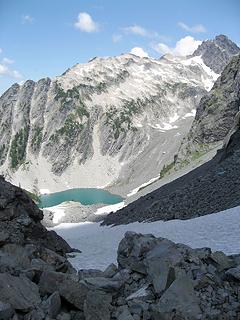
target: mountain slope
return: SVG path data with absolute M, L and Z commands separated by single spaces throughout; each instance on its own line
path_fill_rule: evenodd
M 76 187 L 94 187 L 118 184 L 120 193 L 124 194 L 158 174 L 163 165 L 171 159 L 178 149 L 182 138 L 190 128 L 196 107 L 202 97 L 212 86 L 218 75 L 206 66 L 200 56 L 184 57 L 174 57 L 167 55 L 158 60 L 147 58 L 141 58 L 131 54 L 127 54 L 116 57 L 96 58 L 85 64 L 77 64 L 60 76 L 53 79 L 45 78 L 36 82 L 28 80 L 21 86 L 15 84 L 0 97 L 0 171 L 10 180 L 16 184 L 22 183 L 25 189 L 49 189 L 51 192 Z
M 119 224 L 137 221 L 184 219 L 221 211 L 236 206 L 240 206 L 240 183 L 239 179 L 240 169 L 240 137 L 239 106 L 239 56 L 233 58 L 220 77 L 208 95 L 202 99 L 197 110 L 197 114 L 189 134 L 188 144 L 182 146 L 181 153 L 176 162 L 190 161 L 193 154 L 193 147 L 195 147 L 195 152 L 201 152 L 197 148 L 204 142 L 207 146 L 223 140 L 225 136 L 224 146 L 213 159 L 185 175 L 140 198 L 136 201 L 131 203 L 126 207 L 114 213 L 109 214 L 104 220 L 104 224 Z M 218 92 L 217 99 L 218 103 L 212 98 Z M 212 103 L 206 104 L 207 108 L 202 108 L 207 100 Z M 187 150 L 187 152 L 182 152 L 182 149 Z M 228 135 L 227 133 L 229 128 L 231 129 Z M 201 118 L 198 116 L 202 113 Z M 202 138 L 206 140 L 198 140 Z
M 211 91 L 205 96 L 201 100 L 197 108 L 196 115 L 190 130 L 187 136 L 182 143 L 178 155 L 177 163 L 181 165 L 181 162 L 189 162 L 196 154 L 200 154 L 220 145 L 233 125 L 235 117 L 240 107 L 240 55 L 234 57 L 226 67 L 221 75 L 215 83 Z

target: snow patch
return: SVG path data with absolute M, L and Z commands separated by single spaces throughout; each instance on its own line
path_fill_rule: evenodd
M 111 205 L 102 207 L 97 209 L 97 211 L 93 214 L 97 215 L 99 215 L 106 214 L 111 212 L 115 212 L 123 208 L 125 205 L 124 201 L 121 202 L 113 205 Z
M 159 175 L 156 177 L 155 177 L 144 183 L 138 187 L 134 189 L 129 193 L 128 192 L 127 197 L 129 197 L 137 193 L 141 188 L 145 187 L 159 179 Z
M 158 221 L 150 223 L 134 223 L 112 227 L 106 226 L 101 227 L 99 223 L 94 223 L 88 222 L 73 224 L 68 224 L 64 223 L 52 228 L 61 236 L 73 247 L 80 249 L 83 252 L 74 258 L 69 259 L 76 269 L 89 268 L 105 269 L 111 262 L 116 262 L 117 254 L 117 250 L 119 242 L 123 237 L 126 231 L 133 231 L 147 234 L 151 233 L 159 237 L 165 237 L 177 243 L 182 243 L 190 246 L 194 248 L 205 247 L 209 247 L 216 251 L 220 250 L 228 254 L 236 254 L 240 253 L 240 207 L 236 207 L 221 212 L 187 220 Z

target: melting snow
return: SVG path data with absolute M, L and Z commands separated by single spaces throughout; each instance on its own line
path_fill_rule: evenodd
M 101 227 L 99 223 L 93 223 L 89 222 L 73 224 L 61 224 L 53 228 L 56 232 L 66 240 L 71 246 L 82 250 L 82 252 L 70 260 L 75 267 L 79 269 L 84 268 L 96 268 L 103 269 L 111 263 L 116 261 L 118 244 L 123 237 L 126 231 L 133 231 L 143 233 L 151 233 L 157 236 L 167 238 L 175 242 L 189 245 L 194 248 L 201 247 L 210 247 L 214 250 L 220 250 L 228 254 L 235 254 L 240 253 L 240 207 L 236 207 L 222 212 L 208 215 L 188 220 L 173 220 L 165 222 L 159 221 L 148 223 L 134 223 L 112 227 L 107 226 Z

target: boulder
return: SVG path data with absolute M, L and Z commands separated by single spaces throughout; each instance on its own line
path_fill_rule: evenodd
M 111 307 L 112 297 L 111 295 L 101 291 L 97 290 L 98 291 L 90 291 L 88 292 L 86 300 L 84 304 L 84 315 L 86 320 L 110 320 L 110 311 Z
M 95 277 L 93 278 L 87 278 L 83 280 L 80 281 L 80 285 L 81 284 L 87 287 L 88 289 L 93 290 L 100 290 L 106 292 L 115 292 L 119 290 L 123 284 L 123 282 L 118 280 L 114 280 L 109 278 L 99 277 Z
M 234 262 L 230 257 L 226 256 L 223 252 L 218 251 L 211 253 L 211 258 L 215 263 L 217 268 L 221 271 L 228 269 L 234 266 Z
M 84 303 L 88 290 L 86 286 L 80 282 L 74 281 L 71 275 L 58 272 L 50 271 L 46 271 L 42 273 L 40 278 L 39 285 L 40 291 L 44 294 L 51 294 L 58 290 L 61 297 L 62 297 L 78 309 L 83 310 Z
M 38 286 L 32 282 L 27 278 L 23 276 L 21 278 L 10 275 L 11 274 L 2 273 L 0 276 L 0 301 L 6 303 L 10 303 L 13 308 L 17 310 L 27 311 L 37 306 L 41 301 Z
M 59 293 L 60 292 L 55 292 L 49 296 L 47 300 L 43 301 L 42 306 L 43 310 L 44 310 L 46 315 L 47 315 L 51 318 L 55 318 L 58 314 L 60 312 L 61 306 L 61 299 Z
M 236 279 L 234 280 L 240 281 L 240 265 L 234 268 L 232 268 L 226 271 L 226 275 L 230 277 L 231 278 Z
M 11 318 L 14 314 L 14 310 L 12 306 L 10 305 L 12 304 L 2 302 L 1 300 L 0 303 L 0 320 L 7 320 Z
M 188 277 L 183 277 L 175 280 L 172 284 L 163 294 L 156 305 L 153 306 L 153 320 L 165 319 L 172 319 L 172 315 L 182 316 L 183 319 L 191 320 L 200 319 L 201 314 L 201 310 L 199 304 L 199 300 L 196 295 L 194 291 L 193 285 L 191 281 Z
M 171 267 L 169 263 L 163 260 L 155 259 L 156 260 L 152 260 L 148 261 L 147 270 L 147 272 L 152 281 L 155 292 L 158 294 L 167 289 L 175 279 L 175 272 L 173 267 Z
M 82 269 L 78 271 L 79 280 L 82 280 L 87 278 L 91 278 L 98 277 L 103 275 L 103 271 L 96 269 Z

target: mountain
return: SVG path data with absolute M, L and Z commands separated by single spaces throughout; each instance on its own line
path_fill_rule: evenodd
M 172 219 L 186 219 L 220 211 L 240 205 L 240 137 L 239 88 L 239 73 L 240 69 L 239 56 L 233 58 L 213 87 L 209 94 L 205 97 L 200 102 L 194 122 L 189 134 L 195 145 L 200 146 L 202 142 L 210 144 L 224 140 L 223 148 L 217 152 L 216 156 L 208 162 L 177 179 L 142 197 L 115 213 L 109 214 L 104 220 L 103 224 L 123 224 L 138 221 L 171 220 Z M 191 162 L 191 158 L 187 152 L 177 162 L 186 161 Z M 217 91 L 217 101 L 211 98 L 216 96 Z M 199 149 L 194 150 L 199 155 Z M 199 143 L 200 138 L 205 139 Z M 193 155 L 193 151 L 189 154 Z
M 190 130 L 187 136 L 182 143 L 178 155 L 177 164 L 180 165 L 184 162 L 190 162 L 196 155 L 200 155 L 221 144 L 234 123 L 234 119 L 240 107 L 240 55 L 236 55 L 225 68 L 220 76 L 215 83 L 211 91 L 202 98 L 196 111 L 196 115 Z
M 223 71 L 224 67 L 228 64 L 233 56 L 239 54 L 240 50 L 236 44 L 234 43 L 224 35 L 217 35 L 214 40 L 209 40 L 203 41 L 201 45 L 197 48 L 193 54 L 193 56 L 201 56 L 202 59 L 205 64 L 206 65 L 212 69 L 215 73 L 219 74 Z
M 75 187 L 95 187 L 118 184 L 120 193 L 124 194 L 158 174 L 163 165 L 169 161 L 178 150 L 182 137 L 186 135 L 191 125 L 199 101 L 212 86 L 218 75 L 205 64 L 200 56 L 182 57 L 165 56 L 158 60 L 147 58 L 141 58 L 131 54 L 125 54 L 117 57 L 95 58 L 85 64 L 77 64 L 58 77 L 52 79 L 46 78 L 36 82 L 29 80 L 22 85 L 15 84 L 0 97 L 0 171 L 10 180 L 16 184 L 21 183 L 24 188 L 33 190 L 48 189 L 52 192 Z

